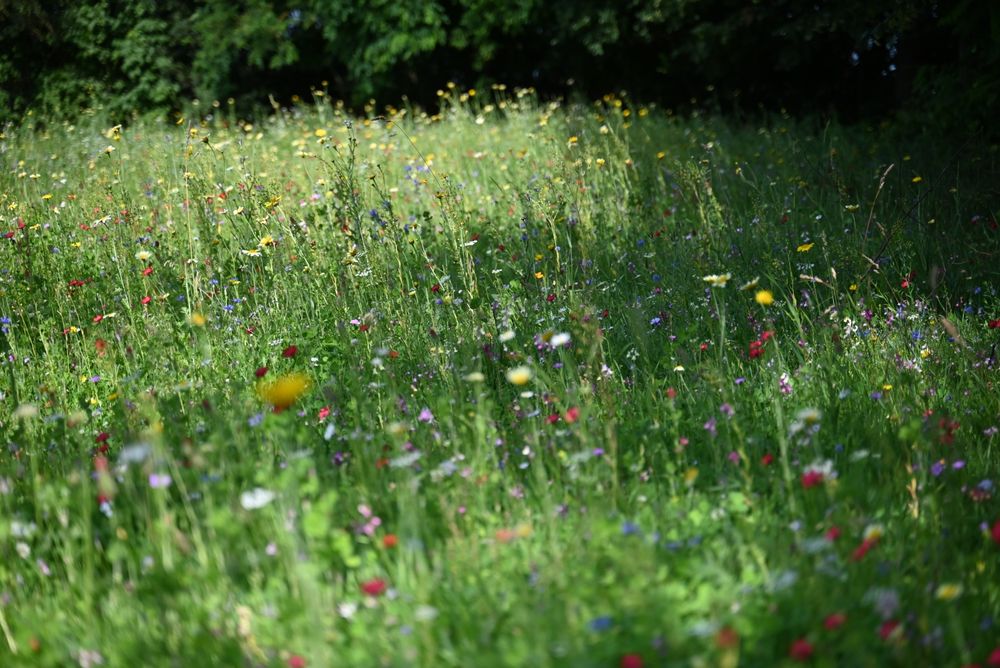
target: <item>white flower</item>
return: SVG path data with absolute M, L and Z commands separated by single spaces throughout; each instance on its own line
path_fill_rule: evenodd
M 256 510 L 264 507 L 272 502 L 276 496 L 274 492 L 263 488 L 257 487 L 252 490 L 242 493 L 240 497 L 240 504 L 246 510 Z
M 550 342 L 551 346 L 555 348 L 562 346 L 570 342 L 571 338 L 570 334 L 565 332 L 560 332 L 562 333 L 557 333 L 552 336 Z

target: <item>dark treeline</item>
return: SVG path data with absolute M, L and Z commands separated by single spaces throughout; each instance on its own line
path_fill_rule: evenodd
M 680 108 L 694 104 L 736 113 L 781 108 L 796 112 L 834 113 L 846 121 L 894 113 L 936 127 L 971 130 L 988 129 L 1000 99 L 1000 2 L 985 0 L 751 0 L 275 0 L 0 0 L 0 120 L 15 120 L 30 107 L 47 116 L 68 115 L 95 103 L 117 116 L 178 109 L 194 96 L 207 101 L 234 98 L 241 113 L 248 114 L 272 97 L 283 102 L 325 81 L 331 95 L 357 107 L 374 98 L 381 104 L 407 100 L 433 108 L 436 90 L 449 80 L 467 87 L 495 82 L 536 88 L 542 96 L 576 93 L 591 97 L 622 89 L 643 100 Z

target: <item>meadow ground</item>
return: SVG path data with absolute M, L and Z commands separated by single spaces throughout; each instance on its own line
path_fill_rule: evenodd
M 528 91 L 449 92 L 439 117 L 396 109 L 379 118 L 353 119 L 321 96 L 255 125 L 237 120 L 224 103 L 195 117 L 111 127 L 93 115 L 68 124 L 27 123 L 0 136 L 0 436 L 0 666 L 774 666 L 1000 666 L 1000 516 L 996 344 L 1000 335 L 997 147 L 893 138 L 893 128 L 847 128 L 780 117 L 750 126 L 697 115 L 683 119 L 612 95 L 593 105 L 540 104 Z

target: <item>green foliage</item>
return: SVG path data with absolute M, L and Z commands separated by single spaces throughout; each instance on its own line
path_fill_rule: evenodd
M 205 101 L 236 98 L 246 114 L 272 96 L 281 103 L 321 85 L 356 108 L 371 99 L 436 103 L 434 91 L 450 79 L 466 86 L 494 83 L 533 86 L 548 95 L 576 92 L 594 96 L 626 89 L 646 100 L 671 105 L 705 104 L 739 112 L 763 107 L 837 112 L 850 119 L 902 110 L 918 123 L 991 129 L 988 119 L 1000 89 L 997 6 L 968 0 L 945 5 L 930 1 L 879 3 L 854 0 L 805 4 L 791 0 L 752 4 L 730 0 L 586 0 L 572 4 L 517 0 L 498 5 L 482 0 L 379 0 L 363 3 L 341 0 L 265 1 L 93 0 L 44 2 L 29 0 L 0 7 L 0 33 L 7 47 L 0 56 L 0 98 L 5 120 L 13 120 L 30 107 L 54 114 L 96 104 L 118 118 L 134 111 L 179 110 L 193 94 Z

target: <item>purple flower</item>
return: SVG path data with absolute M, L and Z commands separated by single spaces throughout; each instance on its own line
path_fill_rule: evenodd
M 149 483 L 151 488 L 158 489 L 164 489 L 170 486 L 172 482 L 172 477 L 168 474 L 163 474 L 153 473 L 149 475 Z
M 434 419 L 433 414 L 429 408 L 425 407 L 424 406 L 418 416 L 418 421 L 426 423 L 431 423 Z
M 710 433 L 714 438 L 717 433 L 717 420 L 713 417 L 707 421 L 703 424 L 704 429 Z
M 938 461 L 931 465 L 930 471 L 934 477 L 939 477 L 946 467 L 943 461 Z
M 730 418 L 734 415 L 735 411 L 732 405 L 728 403 L 724 403 L 720 406 L 719 410 L 725 417 Z
M 728 456 L 729 461 L 734 464 L 738 464 L 741 460 L 741 455 L 736 451 L 731 451 Z

